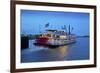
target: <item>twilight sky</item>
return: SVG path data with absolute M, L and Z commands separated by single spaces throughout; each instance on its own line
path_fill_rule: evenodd
M 54 11 L 44 11 L 28 10 L 21 10 L 21 33 L 28 34 L 37 34 L 41 32 L 39 31 L 43 32 L 47 29 L 57 29 L 62 30 L 62 28 L 65 24 L 68 28 L 68 24 L 69 25 L 74 28 L 72 32 L 73 34 L 80 35 L 89 35 L 89 26 L 90 22 L 89 24 L 90 17 L 89 13 L 84 13 L 80 12 L 82 13 L 76 12 L 60 12 L 56 11 L 58 12 Z M 49 26 L 47 27 L 44 26 L 48 23 L 49 23 Z

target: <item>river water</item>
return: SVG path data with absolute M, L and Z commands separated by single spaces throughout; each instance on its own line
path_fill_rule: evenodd
M 52 48 L 41 46 L 37 46 L 33 44 L 34 42 L 34 40 L 29 40 L 29 48 L 27 48 L 23 50 L 21 50 L 21 61 L 22 63 L 31 62 L 41 62 L 56 61 L 60 61 L 75 60 L 88 60 L 89 58 L 89 38 L 87 37 L 83 38 L 77 38 L 77 39 L 76 43 L 71 44 L 69 45 L 61 46 L 56 48 Z

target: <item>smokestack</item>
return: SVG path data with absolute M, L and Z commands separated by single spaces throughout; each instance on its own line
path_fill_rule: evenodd
M 70 33 L 70 26 L 69 24 L 68 31 L 69 29 L 69 35 Z

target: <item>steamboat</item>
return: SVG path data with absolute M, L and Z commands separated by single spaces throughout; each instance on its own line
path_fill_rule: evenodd
M 70 25 L 69 28 L 69 32 L 63 31 L 65 30 L 59 30 L 51 29 L 45 30 L 47 31 L 41 34 L 39 34 L 39 36 L 35 38 L 35 43 L 33 44 L 37 45 L 41 45 L 45 46 L 54 47 L 62 46 L 72 44 L 76 42 L 76 37 L 74 33 L 73 35 L 70 31 Z

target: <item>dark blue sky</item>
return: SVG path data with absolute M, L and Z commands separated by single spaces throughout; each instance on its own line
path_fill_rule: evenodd
M 73 33 L 77 35 L 89 35 L 89 22 L 90 18 L 88 17 L 90 17 L 89 13 L 84 13 L 80 12 L 82 13 L 76 12 L 64 12 L 48 11 L 44 11 L 28 10 L 21 10 L 21 33 L 30 34 L 36 34 L 40 32 L 40 31 L 43 32 L 45 31 L 45 29 L 57 29 L 61 30 L 62 29 L 61 27 L 65 25 L 68 27 L 68 25 L 70 25 L 74 28 L 72 32 Z M 46 28 L 45 28 L 45 24 L 49 23 L 48 22 L 50 23 L 48 27 Z

